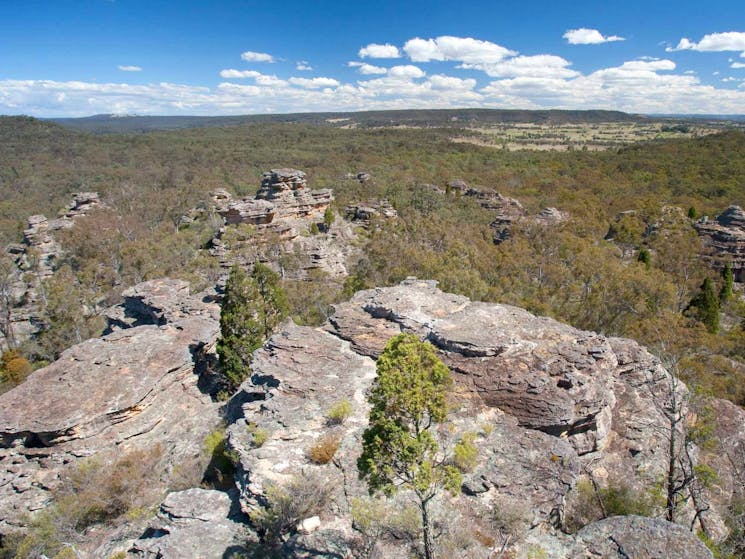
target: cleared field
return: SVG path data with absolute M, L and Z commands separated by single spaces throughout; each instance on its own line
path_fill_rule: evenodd
M 527 123 L 498 125 L 468 129 L 472 134 L 452 137 L 452 141 L 493 147 L 513 151 L 519 150 L 558 151 L 580 150 L 597 151 L 609 149 L 637 142 L 666 139 L 677 139 L 701 137 L 721 131 L 723 126 L 719 124 L 650 122 L 642 123 L 609 122 L 607 123 L 563 124 L 556 125 Z M 728 127 L 737 126 L 728 122 Z

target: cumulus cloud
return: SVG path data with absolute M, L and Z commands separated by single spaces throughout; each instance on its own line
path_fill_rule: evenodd
M 253 70 L 224 69 L 219 74 L 226 80 L 249 80 L 242 83 L 223 82 L 216 87 L 199 87 L 167 83 L 136 85 L 123 83 L 59 82 L 48 80 L 0 80 L 0 113 L 45 116 L 82 116 L 99 113 L 176 114 L 206 115 L 419 108 L 478 107 L 509 108 L 614 109 L 637 113 L 740 113 L 745 105 L 745 82 L 729 79 L 714 86 L 701 83 L 697 75 L 678 71 L 673 60 L 645 57 L 598 69 L 586 74 L 573 70 L 568 60 L 551 54 L 527 55 L 505 54 L 497 44 L 439 37 L 435 39 L 420 39 L 430 51 L 416 51 L 417 44 L 410 45 L 412 55 L 430 59 L 458 60 L 459 69 L 479 69 L 492 78 L 486 86 L 477 80 L 457 75 L 459 70 L 429 75 L 417 64 L 399 64 L 388 69 L 357 61 L 349 62 L 362 76 L 355 83 L 344 83 L 336 77 L 300 78 L 269 75 Z M 729 64 L 744 64 L 745 60 L 733 57 Z
M 255 78 L 261 75 L 261 73 L 256 71 L 250 70 L 223 69 L 220 73 L 220 77 L 227 79 L 236 79 L 251 78 Z
M 517 77 L 521 76 L 540 77 L 569 78 L 576 76 L 580 73 L 569 68 L 570 62 L 561 57 L 553 55 L 535 55 L 533 56 L 519 56 L 491 64 L 463 64 L 458 68 L 483 70 L 489 77 Z
M 426 74 L 424 71 L 418 67 L 413 65 L 400 65 L 391 67 L 388 71 L 388 75 L 395 78 L 410 79 L 423 78 Z
M 309 64 L 307 61 L 298 61 L 296 64 L 296 70 L 301 71 L 311 71 L 314 69 Z
M 577 45 L 584 44 L 599 44 L 609 42 L 622 41 L 626 38 L 614 35 L 608 36 L 602 35 L 598 30 L 587 28 L 579 28 L 566 31 L 563 36 L 569 44 Z
M 745 56 L 745 32 L 725 32 L 721 33 L 706 34 L 699 42 L 694 42 L 685 37 L 680 39 L 679 43 L 674 47 L 667 47 L 666 51 L 671 52 L 685 50 L 693 50 L 703 52 L 742 51 L 742 56 Z
M 745 63 L 735 62 L 733 62 L 730 67 L 734 69 L 738 69 L 745 68 Z
M 455 77 L 443 75 L 434 75 L 429 78 L 429 84 L 433 90 L 447 90 L 451 91 L 456 90 L 473 90 L 477 83 L 475 79 L 462 79 Z
M 351 61 L 346 64 L 350 67 L 356 67 L 358 72 L 364 75 L 385 74 L 389 71 L 387 69 L 382 67 L 376 66 L 366 63 L 355 61 Z
M 358 56 L 361 58 L 400 58 L 401 55 L 399 49 L 395 45 L 387 44 L 377 44 L 373 43 L 361 48 L 358 52 Z
M 119 65 L 118 68 L 120 71 L 129 72 L 138 72 L 142 71 L 142 67 L 133 65 Z
M 265 53 L 250 51 L 246 51 L 241 54 L 241 58 L 245 61 L 252 62 L 260 62 L 273 63 L 277 61 L 272 55 Z
M 441 36 L 434 39 L 415 38 L 406 42 L 403 49 L 412 61 L 417 62 L 440 61 L 455 61 L 472 64 L 488 64 L 498 62 L 517 53 L 506 48 L 491 42 L 470 38 L 447 36 Z
M 336 87 L 340 85 L 340 82 L 335 79 L 325 77 L 307 78 L 302 78 L 292 77 L 288 80 L 290 84 L 309 89 L 315 89 L 327 87 Z

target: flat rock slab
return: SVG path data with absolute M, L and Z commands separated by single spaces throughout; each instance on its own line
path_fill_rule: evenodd
M 88 340 L 65 351 L 56 362 L 31 374 L 25 383 L 0 396 L 0 525 L 22 525 L 25 514 L 45 507 L 62 478 L 81 459 L 98 455 L 109 461 L 130 451 L 159 448 L 159 478 L 164 486 L 151 488 L 155 494 L 163 490 L 172 471 L 187 470 L 201 459 L 203 438 L 219 423 L 219 405 L 199 389 L 199 365 L 213 349 L 219 330 L 219 306 L 188 295 L 188 285 L 178 281 L 162 280 L 139 285 L 129 295 L 137 300 L 143 314 L 173 319 L 160 326 L 146 325 L 122 329 L 102 338 Z

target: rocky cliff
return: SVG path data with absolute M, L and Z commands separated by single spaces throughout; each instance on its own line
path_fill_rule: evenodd
M 270 551 L 284 557 L 410 557 L 417 547 L 416 511 L 404 492 L 389 500 L 371 499 L 355 468 L 368 413 L 366 394 L 375 376 L 375 360 L 391 336 L 408 331 L 433 344 L 454 375 L 448 422 L 436 431 L 443 448 L 450 449 L 463 435 L 471 435 L 479 453 L 464 475 L 461 495 L 438 499 L 435 514 L 441 556 L 493 558 L 504 547 L 515 557 L 630 557 L 709 558 L 713 556 L 689 530 L 694 511 L 683 505 L 677 526 L 662 520 L 625 515 L 591 523 L 573 534 L 564 533 L 589 481 L 600 487 L 623 486 L 643 498 L 663 475 L 667 461 L 666 405 L 687 393 L 648 351 L 632 341 L 584 331 L 505 305 L 480 303 L 440 291 L 434 282 L 409 279 L 397 286 L 363 291 L 338 306 L 322 328 L 301 327 L 288 322 L 255 353 L 250 376 L 226 406 L 229 454 L 236 463 L 235 490 L 225 493 L 196 489 L 170 493 L 139 539 L 111 539 L 90 556 L 105 556 L 117 550 L 142 558 L 257 556 Z M 0 397 L 0 525 L 18 524 L 22 512 L 42 509 L 65 469 L 87 457 L 159 445 L 164 457 L 157 466 L 165 471 L 198 455 L 203 438 L 218 420 L 218 408 L 204 391 L 217 325 L 217 308 L 209 294 L 190 295 L 184 282 L 158 281 L 127 291 L 124 305 L 109 312 L 113 334 L 72 347 L 57 362 L 33 374 L 26 383 Z M 690 447 L 697 460 L 705 455 L 718 471 L 720 482 L 704 496 L 711 507 L 703 513 L 713 535 L 723 536 L 723 504 L 743 489 L 738 477 L 745 447 L 745 412 L 730 403 L 712 403 L 724 419 L 717 428 L 721 444 L 714 452 Z M 352 404 L 348 417 L 335 422 L 328 412 L 343 400 Z M 327 461 L 313 453 L 321 445 L 334 447 Z M 279 529 L 273 523 L 279 509 L 287 517 Z
M 40 292 L 41 282 L 52 275 L 62 254 L 62 249 L 54 235 L 59 231 L 68 229 L 74 226 L 76 219 L 86 216 L 92 211 L 103 206 L 98 194 L 94 192 L 80 192 L 74 194 L 71 202 L 61 210 L 57 218 L 49 219 L 43 215 L 33 215 L 27 219 L 27 228 L 23 231 L 23 243 L 10 245 L 5 249 L 12 265 L 10 269 L 2 271 L 3 281 L 7 286 L 8 299 L 12 306 L 10 330 L 14 343 L 20 343 L 39 331 L 43 324 L 43 314 L 40 308 Z M 0 349 L 7 348 L 8 342 L 0 331 Z
M 313 270 L 318 270 L 333 278 L 347 276 L 347 266 L 357 253 L 352 241 L 354 234 L 350 226 L 339 219 L 330 228 L 324 224 L 324 216 L 334 198 L 331 189 L 309 190 L 304 172 L 293 169 L 274 169 L 263 174 L 261 185 L 254 198 L 234 199 L 227 191 L 220 189 L 212 193 L 210 207 L 223 220 L 224 225 L 212 241 L 211 254 L 219 259 L 222 266 L 227 268 L 237 263 L 246 266 L 261 262 L 268 264 L 286 279 L 306 279 Z M 187 216 L 187 222 L 195 218 L 197 214 Z
M 339 305 L 323 330 L 288 324 L 254 355 L 253 374 L 233 400 L 229 442 L 240 458 L 237 479 L 242 509 L 254 515 L 269 503 L 276 487 L 293 487 L 300 475 L 308 482 L 317 476 L 330 491 L 310 533 L 301 529 L 282 544 L 282 554 L 291 557 L 349 557 L 371 544 L 382 557 L 405 557 L 410 551 L 404 537 L 392 525 L 372 544 L 355 527 L 351 510 L 368 496 L 366 488 L 358 479 L 356 464 L 368 410 L 365 395 L 375 375 L 375 360 L 389 338 L 402 331 L 412 332 L 434 344 L 455 375 L 450 425 L 440 433 L 446 447 L 466 433 L 476 434 L 478 461 L 465 478 L 461 497 L 440 502 L 440 527 L 447 532 L 442 541 L 460 541 L 459 557 L 486 557 L 490 552 L 479 541 L 480 535 L 495 533 L 493 521 L 496 510 L 520 511 L 524 525 L 516 551 L 524 554 L 531 545 L 551 551 L 551 557 L 615 556 L 608 550 L 640 550 L 646 537 L 662 538 L 656 557 L 710 557 L 708 550 L 686 531 L 660 521 L 611 519 L 572 536 L 561 535 L 568 504 L 577 498 L 579 480 L 590 479 L 599 484 L 620 483 L 641 491 L 654 485 L 666 469 L 663 402 L 670 395 L 671 377 L 651 354 L 634 342 L 584 332 L 513 307 L 475 302 L 439 291 L 432 282 L 408 280 L 399 286 L 360 292 L 349 302 Z M 332 461 L 318 466 L 308 457 L 312 447 L 330 439 L 339 445 Z M 353 413 L 342 425 L 330 425 L 327 416 L 331 405 L 344 399 L 352 403 Z M 725 501 L 724 495 L 711 495 L 712 509 L 706 513 L 711 526 L 722 525 L 716 504 Z M 392 518 L 406 508 L 407 498 L 401 496 L 378 514 Z M 268 437 L 260 447 L 253 442 L 257 429 Z M 689 522 L 693 513 L 687 509 L 680 521 Z M 452 532 L 465 525 L 467 534 Z
M 0 396 L 0 533 L 9 527 L 23 524 L 25 514 L 46 508 L 63 477 L 84 460 L 94 457 L 104 465 L 133 451 L 157 449 L 157 473 L 147 489 L 156 496 L 172 483 L 178 475 L 200 461 L 204 436 L 220 422 L 218 407 L 204 388 L 218 330 L 219 306 L 203 299 L 205 295 L 189 296 L 186 282 L 158 280 L 142 284 L 128 293 L 121 308 L 112 309 L 116 331 L 102 338 L 88 340 L 65 351 L 56 362 L 33 373 L 23 384 Z
M 719 268 L 723 268 L 725 263 L 729 262 L 732 267 L 736 281 L 741 282 L 745 281 L 745 212 L 738 206 L 731 206 L 713 220 L 705 218 L 695 223 L 695 228 L 706 244 L 716 254 L 716 260 L 712 263 Z

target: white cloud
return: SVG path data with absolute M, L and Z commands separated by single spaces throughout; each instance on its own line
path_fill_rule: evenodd
M 667 60 L 648 61 L 634 60 L 615 67 L 601 69 L 589 74 L 566 80 L 546 78 L 521 77 L 495 81 L 479 91 L 490 101 L 499 101 L 502 106 L 534 108 L 593 109 L 613 109 L 636 113 L 738 113 L 745 102 L 745 91 L 720 88 L 702 84 L 696 76 L 666 73 L 674 68 L 674 63 Z
M 688 38 L 681 38 L 676 47 L 667 47 L 666 51 L 670 52 L 684 50 L 692 50 L 704 52 L 742 51 L 745 56 L 745 32 L 725 32 L 719 33 L 706 34 L 698 43 L 690 41 Z
M 385 68 L 369 64 L 356 61 L 351 61 L 347 63 L 349 67 L 354 67 L 358 68 L 358 72 L 364 75 L 385 74 L 389 71 Z
M 120 71 L 129 72 L 138 72 L 142 71 L 142 67 L 133 65 L 119 65 L 118 68 Z
M 422 78 L 427 74 L 418 67 L 413 65 L 400 65 L 391 67 L 388 71 L 388 75 L 394 78 L 411 79 Z
M 473 90 L 477 83 L 475 79 L 462 79 L 455 77 L 443 75 L 434 75 L 429 78 L 429 83 L 433 90 Z
M 401 55 L 399 49 L 395 45 L 387 44 L 377 44 L 373 43 L 361 48 L 358 52 L 358 56 L 361 58 L 400 58 Z
M 563 36 L 569 44 L 577 45 L 582 44 L 599 44 L 609 42 L 622 41 L 626 38 L 614 35 L 610 36 L 604 36 L 597 29 L 583 28 L 579 28 L 566 31 Z
M 124 83 L 64 82 L 46 80 L 0 80 L 0 113 L 45 116 L 82 116 L 99 113 L 114 113 L 206 115 L 420 108 L 474 107 L 505 108 L 615 109 L 635 113 L 740 113 L 745 105 L 745 82 L 717 81 L 717 85 L 706 85 L 695 75 L 677 71 L 675 62 L 665 59 L 637 59 L 583 74 L 570 69 L 569 61 L 554 55 L 513 56 L 490 63 L 461 62 L 462 67 L 477 67 L 492 74 L 492 81 L 483 88 L 476 79 L 442 73 L 427 75 L 421 67 L 409 64 L 394 66 L 386 74 L 372 75 L 353 83 L 343 83 L 336 77 L 284 78 L 251 70 L 222 70 L 225 78 L 250 78 L 249 83 L 221 83 L 216 87 L 200 87 L 167 83 L 136 85 Z M 348 65 L 363 72 L 365 62 L 353 62 Z
M 311 71 L 314 69 L 309 64 L 307 61 L 298 61 L 296 64 L 296 70 L 301 71 Z
M 270 87 L 282 87 L 286 86 L 288 82 L 284 80 L 280 79 L 275 75 L 268 75 L 260 74 L 255 77 L 255 84 Z
M 536 55 L 532 56 L 519 56 L 491 64 L 463 64 L 458 68 L 483 70 L 489 77 L 517 77 L 521 76 L 567 78 L 578 76 L 579 72 L 569 69 L 570 62 L 561 57 L 553 55 Z
M 494 43 L 477 39 L 448 36 L 441 36 L 434 39 L 422 39 L 417 37 L 406 42 L 403 49 L 413 62 L 443 61 L 456 61 L 473 64 L 486 64 L 498 62 L 509 56 L 513 56 L 517 53 Z
M 735 62 L 733 62 L 730 67 L 734 69 L 738 69 L 745 68 L 745 63 Z
M 241 54 L 241 58 L 245 61 L 254 62 L 262 62 L 273 63 L 277 60 L 270 54 L 251 51 L 246 51 Z
M 287 81 L 294 85 L 309 89 L 315 89 L 327 87 L 336 87 L 340 85 L 340 82 L 335 79 L 325 77 L 305 78 L 300 78 L 292 77 Z
M 220 73 L 220 77 L 227 79 L 236 79 L 251 78 L 255 78 L 261 75 L 261 73 L 256 71 L 250 70 L 223 69 Z
M 727 77 L 720 80 L 725 83 L 733 82 L 737 82 L 741 81 L 740 79 L 732 77 Z

